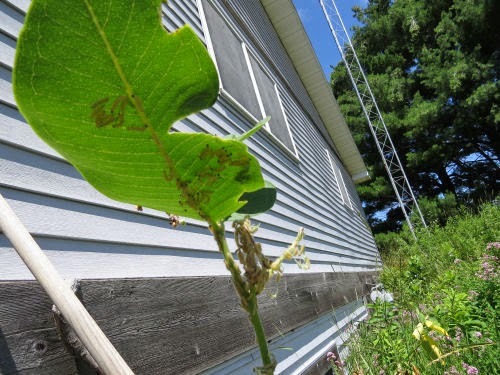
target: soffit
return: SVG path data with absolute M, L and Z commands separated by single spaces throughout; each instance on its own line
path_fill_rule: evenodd
M 336 147 L 338 153 L 344 165 L 352 177 L 355 183 L 359 183 L 369 179 L 368 172 L 353 138 L 330 87 L 297 12 L 291 0 L 260 0 L 274 27 L 306 89 Z

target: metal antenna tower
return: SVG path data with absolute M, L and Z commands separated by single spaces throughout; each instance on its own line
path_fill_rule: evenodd
M 319 0 L 329 26 L 343 60 L 350 79 L 368 123 L 389 178 L 407 223 L 414 237 L 415 237 L 414 225 L 411 220 L 412 217 L 417 222 L 420 220 L 424 227 L 426 227 L 425 221 L 397 153 L 375 99 L 351 41 L 349 37 L 337 8 L 334 0 L 327 0 L 327 5 L 323 0 Z

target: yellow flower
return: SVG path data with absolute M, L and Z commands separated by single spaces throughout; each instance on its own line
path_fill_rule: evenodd
M 426 319 L 428 318 L 426 317 L 425 323 L 428 328 L 435 331 L 447 336 L 449 336 L 448 335 L 447 331 L 440 326 L 430 320 Z
M 417 340 L 421 340 L 421 337 L 423 333 L 424 329 L 423 325 L 422 323 L 418 323 L 418 324 L 413 332 L 412 336 Z

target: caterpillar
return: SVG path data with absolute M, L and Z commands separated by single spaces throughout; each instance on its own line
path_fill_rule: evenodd
M 125 95 L 120 95 L 112 103 L 109 111 L 106 110 L 106 105 L 109 101 L 108 97 L 99 100 L 93 103 L 91 116 L 98 128 L 104 127 L 110 125 L 114 128 L 117 128 L 123 126 L 125 118 L 125 110 L 127 105 L 131 105 L 129 98 Z M 127 130 L 136 131 L 144 131 L 147 126 L 135 127 L 127 127 Z M 134 94 L 134 104 L 141 106 L 138 108 L 142 109 L 142 103 Z

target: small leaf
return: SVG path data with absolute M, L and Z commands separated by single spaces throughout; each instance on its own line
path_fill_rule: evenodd
M 212 105 L 217 98 L 219 86 L 217 72 L 204 46 L 194 32 L 186 26 L 171 34 L 166 32 L 161 23 L 160 0 L 138 1 L 82 0 L 33 0 L 19 38 L 13 77 L 14 93 L 21 112 L 38 135 L 76 167 L 95 188 L 113 199 L 160 210 L 186 217 L 216 221 L 227 217 L 245 204 L 238 199 L 245 193 L 260 189 L 264 183 L 258 162 L 241 142 L 220 139 L 206 134 L 169 133 L 170 128 L 175 121 Z
M 240 197 L 240 201 L 246 201 L 246 204 L 230 216 L 228 220 L 231 221 L 243 220 L 247 216 L 253 216 L 265 212 L 271 208 L 274 204 L 276 200 L 277 194 L 276 187 L 271 183 L 265 180 L 265 187 L 260 189 L 253 192 L 245 193 Z
M 247 139 L 257 132 L 259 130 L 266 124 L 270 121 L 271 117 L 272 116 L 267 116 L 266 118 L 258 122 L 253 128 L 241 135 L 231 135 L 231 134 L 224 137 L 224 139 L 234 140 L 243 141 Z

